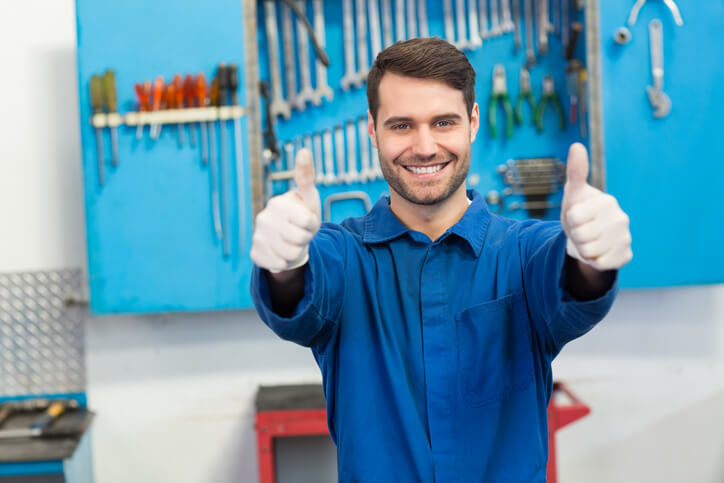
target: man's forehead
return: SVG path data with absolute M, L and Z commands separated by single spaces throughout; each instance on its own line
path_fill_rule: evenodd
M 433 118 L 452 113 L 463 115 L 466 110 L 463 92 L 448 85 L 443 81 L 435 79 L 423 79 L 405 76 L 393 73 L 385 73 L 379 84 L 379 104 L 378 111 L 382 120 L 389 117 L 422 118 Z

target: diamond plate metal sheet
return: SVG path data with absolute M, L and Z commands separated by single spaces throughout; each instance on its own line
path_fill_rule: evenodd
M 86 309 L 67 302 L 79 299 L 81 291 L 81 270 L 71 269 L 67 270 L 30 272 L 0 274 L 0 396 L 13 396 L 26 394 L 80 392 L 85 391 L 85 372 L 84 325 Z

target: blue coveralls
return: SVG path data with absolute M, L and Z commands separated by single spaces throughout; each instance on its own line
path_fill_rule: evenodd
M 518 221 L 491 214 L 480 193 L 468 190 L 472 203 L 459 221 L 436 240 L 405 227 L 389 209 L 389 197 L 382 197 L 365 217 L 347 219 L 340 225 L 325 222 L 311 243 L 303 298 L 289 319 L 272 312 L 266 276 L 258 266 L 253 267 L 251 290 L 256 309 L 264 322 L 282 338 L 311 348 L 322 373 L 330 433 L 337 446 L 340 482 L 545 482 L 547 455 L 547 407 L 552 391 L 551 361 L 567 342 L 584 334 L 606 315 L 618 291 L 618 277 L 604 295 L 592 301 L 576 301 L 565 289 L 566 238 L 559 222 Z

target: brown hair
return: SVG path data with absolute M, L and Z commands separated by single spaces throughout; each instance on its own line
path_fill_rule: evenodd
M 396 43 L 381 51 L 377 56 L 367 76 L 367 95 L 370 112 L 376 123 L 379 106 L 379 84 L 385 72 L 392 72 L 399 75 L 417 78 L 438 80 L 455 89 L 462 91 L 469 119 L 471 114 L 475 99 L 475 72 L 464 53 L 448 42 L 437 37 L 418 38 Z

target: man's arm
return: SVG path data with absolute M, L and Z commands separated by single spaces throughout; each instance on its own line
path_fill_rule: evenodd
M 272 306 L 272 310 L 281 317 L 290 317 L 296 307 L 303 297 L 304 293 L 304 273 L 306 269 L 306 265 L 287 271 L 275 273 L 265 270 L 264 272 L 266 276 L 269 289 L 270 301 Z
M 605 295 L 612 286 L 616 278 L 617 270 L 608 270 L 600 271 L 581 261 L 574 258 L 566 254 L 565 267 L 565 289 L 572 297 L 579 301 L 595 300 Z

